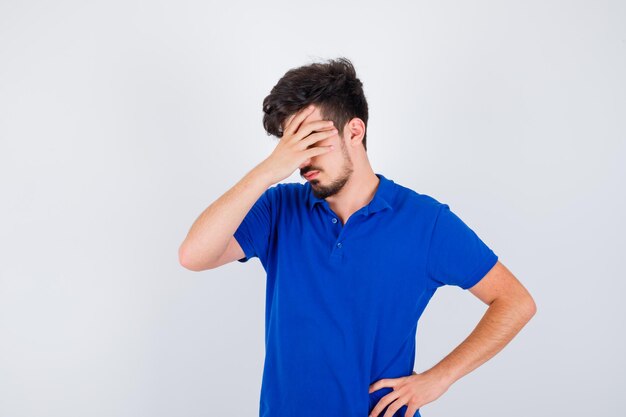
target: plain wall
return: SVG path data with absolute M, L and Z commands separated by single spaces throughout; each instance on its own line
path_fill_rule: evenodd
M 178 263 L 178 248 L 196 216 L 271 152 L 277 141 L 262 129 L 262 100 L 287 69 L 342 55 L 353 61 L 369 102 L 368 153 L 373 169 L 398 183 L 446 203 L 475 230 L 533 295 L 539 309 L 529 324 L 495 357 L 453 385 L 441 398 L 420 408 L 423 416 L 621 416 L 625 379 L 625 277 L 626 45 L 626 3 L 618 1 L 472 1 L 338 2 L 68 1 L 0 1 L 0 417 L 257 416 L 264 350 L 265 274 L 258 259 L 201 272 L 188 271 Z M 456 286 L 439 289 L 418 324 L 416 372 L 432 367 L 468 335 L 486 310 L 486 304 Z M 296 172 L 284 182 L 303 181 Z

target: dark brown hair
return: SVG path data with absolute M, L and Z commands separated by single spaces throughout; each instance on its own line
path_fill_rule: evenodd
M 263 125 L 268 135 L 273 135 L 280 138 L 283 134 L 282 124 L 290 115 L 311 104 L 318 106 L 323 120 L 332 120 L 340 135 L 342 135 L 344 125 L 354 117 L 360 118 L 367 128 L 368 116 L 368 105 L 363 90 L 363 84 L 356 76 L 356 72 L 353 65 L 349 59 L 341 57 L 321 62 L 290 69 L 285 74 L 272 89 L 270 93 L 263 101 Z M 365 133 L 362 142 L 366 151 L 366 133 Z

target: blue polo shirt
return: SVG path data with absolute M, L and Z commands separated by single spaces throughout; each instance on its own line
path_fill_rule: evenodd
M 265 357 L 260 400 L 260 417 L 366 417 L 381 397 L 394 390 L 385 387 L 369 394 L 369 385 L 378 380 L 411 375 L 414 369 L 417 323 L 424 309 L 438 287 L 452 284 L 467 289 L 476 284 L 495 264 L 498 257 L 448 206 L 425 194 L 418 193 L 376 173 L 379 183 L 372 201 L 355 212 L 344 225 L 324 199 L 315 198 L 309 183 L 279 183 L 267 189 L 254 204 L 234 234 L 245 254 L 240 263 L 257 256 L 267 274 L 265 321 Z M 393 417 L 404 416 L 408 406 L 404 405 Z

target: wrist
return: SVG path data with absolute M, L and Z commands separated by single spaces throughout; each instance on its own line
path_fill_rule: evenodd
M 451 386 L 456 380 L 453 374 L 453 372 L 440 362 L 440 363 L 427 370 L 423 374 L 430 377 L 439 382 L 447 388 Z
M 263 162 L 261 162 L 246 174 L 246 175 L 250 180 L 260 184 L 268 188 L 276 182 L 272 174 L 263 164 Z

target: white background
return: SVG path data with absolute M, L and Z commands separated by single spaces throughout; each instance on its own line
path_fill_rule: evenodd
M 0 413 L 1 417 L 48 416 L 255 416 L 258 410 L 263 358 L 265 275 L 258 259 L 197 273 L 179 266 L 177 250 L 196 216 L 271 152 L 277 141 L 262 130 L 262 100 L 287 69 L 342 55 L 353 61 L 369 102 L 368 153 L 373 169 L 398 183 L 447 203 L 489 245 L 533 295 L 539 309 L 529 324 L 495 357 L 453 385 L 441 398 L 421 408 L 422 416 L 619 416 L 626 379 L 624 298 L 626 115 L 626 4 L 619 1 L 461 1 L 351 2 L 63 1 L 47 2 L 0 0 Z M 419 322 L 416 372 L 433 366 L 467 336 L 487 308 L 482 302 L 455 286 L 439 289 Z M 297 172 L 285 181 L 302 181 Z

